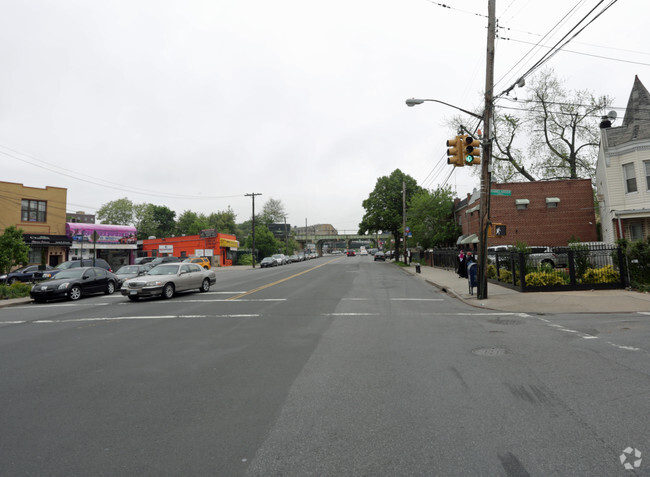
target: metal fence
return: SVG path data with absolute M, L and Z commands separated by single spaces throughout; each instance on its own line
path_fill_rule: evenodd
M 513 250 L 505 250 L 488 253 L 487 261 L 488 265 L 487 273 L 489 281 L 525 292 L 540 291 L 562 291 L 588 289 L 605 289 L 624 288 L 629 284 L 623 252 L 617 245 L 599 244 L 575 244 L 565 247 L 534 247 L 525 252 Z M 460 263 L 457 250 L 451 249 L 428 250 L 425 254 L 425 264 L 435 267 L 458 270 Z

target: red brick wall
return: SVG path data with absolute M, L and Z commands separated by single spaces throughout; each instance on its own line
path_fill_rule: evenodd
M 512 196 L 491 196 L 490 215 L 490 222 L 506 224 L 508 234 L 504 237 L 489 237 L 488 246 L 507 244 L 513 245 L 520 241 L 530 245 L 565 246 L 572 236 L 584 242 L 598 241 L 597 235 L 593 191 L 590 179 L 492 184 L 491 189 L 512 190 Z M 462 217 L 463 234 L 478 233 L 479 210 L 467 215 L 465 211 L 479 204 L 478 200 L 461 209 L 456 211 L 456 215 Z M 517 210 L 514 199 L 528 199 L 530 202 L 526 210 Z M 557 208 L 547 208 L 546 197 L 558 197 L 560 201 Z

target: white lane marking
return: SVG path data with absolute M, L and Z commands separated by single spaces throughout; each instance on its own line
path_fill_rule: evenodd
M 103 321 L 113 321 L 136 320 L 152 320 L 175 319 L 217 318 L 234 318 L 257 317 L 262 316 L 259 314 L 224 314 L 222 315 L 162 315 L 140 316 L 105 317 L 95 317 L 55 320 L 36 320 L 28 323 L 36 324 L 65 323 L 84 322 Z
M 610 345 L 614 347 L 622 350 L 633 351 L 641 351 L 641 349 L 639 348 L 628 346 L 618 345 L 614 343 L 610 342 L 606 342 Z
M 599 339 L 599 337 L 564 327 L 563 325 L 553 323 L 549 320 L 538 317 L 534 317 L 537 319 L 545 323 L 549 327 L 556 329 L 556 330 L 574 334 L 585 340 Z M 605 343 L 618 349 L 629 351 L 641 351 L 641 349 L 635 347 L 619 345 L 609 341 Z M 644 312 L 638 312 L 641 313 L 646 313 Z
M 26 321 L 2 321 L 1 320 L 0 325 L 11 324 L 22 324 L 28 322 Z
M 368 298 L 342 298 L 342 301 L 368 301 Z
M 377 316 L 380 314 L 378 313 L 324 313 L 323 316 Z
M 638 312 L 639 314 L 650 315 L 650 312 Z

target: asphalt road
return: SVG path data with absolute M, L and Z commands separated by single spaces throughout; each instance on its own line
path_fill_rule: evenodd
M 0 308 L 0 475 L 12 476 L 322 476 L 483 475 L 487 476 L 650 475 L 650 316 L 641 314 L 613 315 L 539 315 L 490 312 L 469 307 L 408 274 L 391 263 L 374 262 L 368 257 L 324 258 L 277 268 L 223 272 L 211 292 L 181 294 L 170 300 L 144 300 L 133 303 L 120 295 L 87 297 L 79 301 Z

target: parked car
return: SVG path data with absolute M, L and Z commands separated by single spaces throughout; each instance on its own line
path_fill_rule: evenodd
M 154 267 L 161 264 L 168 263 L 177 263 L 181 262 L 180 258 L 172 256 L 161 256 L 163 257 L 158 257 L 151 261 L 152 266 Z
M 135 259 L 134 264 L 137 265 L 143 265 L 152 262 L 157 257 L 150 257 L 146 256 L 148 257 L 139 257 Z
M 543 265 L 547 265 L 553 267 L 563 267 L 567 266 L 568 260 L 568 254 L 564 253 L 556 253 L 551 247 L 543 246 L 531 246 L 527 248 L 528 252 L 526 259 L 528 264 L 536 266 Z
M 385 261 L 386 259 L 384 252 L 380 251 L 376 251 L 374 254 L 374 261 Z
M 496 257 L 498 251 L 499 253 L 499 258 L 500 262 L 506 258 L 505 252 L 511 251 L 514 247 L 507 245 L 500 245 L 496 246 L 492 246 L 487 248 L 487 253 L 488 263 L 496 263 Z
M 28 282 L 36 280 L 35 274 L 38 274 L 41 278 L 43 271 L 39 270 L 40 265 L 31 265 L 12 271 L 5 275 L 0 275 L 0 282 L 5 284 L 10 285 L 17 281 L 24 282 Z M 44 271 L 54 270 L 54 266 L 46 265 Z
M 203 268 L 208 270 L 211 269 L 211 265 L 210 260 L 206 257 L 190 257 L 183 260 L 183 262 L 188 263 L 196 263 L 203 267 Z
M 166 299 L 172 298 L 176 292 L 195 290 L 206 293 L 216 282 L 216 275 L 214 271 L 203 269 L 200 265 L 193 263 L 164 263 L 153 268 L 144 276 L 128 279 L 122 283 L 121 294 L 128 297 L 131 301 L 136 301 L 143 297 L 160 296 Z
M 266 268 L 278 266 L 277 260 L 272 257 L 265 257 L 260 263 L 260 267 L 262 268 Z
M 102 268 L 112 273 L 111 267 L 106 260 L 98 258 L 94 259 L 72 260 L 60 263 L 53 269 L 42 272 L 35 272 L 34 275 L 35 279 L 47 279 L 57 275 L 61 271 L 73 268 L 90 267 L 97 267 Z
M 287 263 L 286 260 L 286 256 L 282 254 L 276 254 L 272 255 L 272 258 L 275 259 L 278 265 L 283 265 Z
M 83 296 L 95 293 L 104 293 L 110 295 L 116 290 L 118 280 L 116 276 L 103 268 L 95 267 L 72 267 L 67 269 L 61 270 L 53 277 L 45 280 L 34 285 L 30 292 L 30 297 L 36 302 L 40 303 L 51 299 L 64 298 L 71 300 L 77 300 Z
M 115 273 L 118 279 L 118 289 L 121 288 L 123 282 L 128 279 L 144 275 L 152 268 L 147 264 L 142 265 L 126 265 L 119 268 Z

